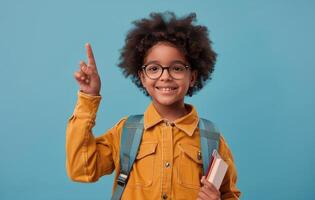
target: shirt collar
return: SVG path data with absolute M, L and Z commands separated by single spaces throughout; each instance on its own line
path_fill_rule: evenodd
M 173 123 L 176 127 L 185 132 L 188 136 L 192 136 L 194 133 L 196 128 L 198 127 L 199 119 L 198 115 L 194 107 L 195 106 L 193 106 L 189 104 L 185 104 L 185 106 L 189 108 L 190 112 L 184 116 L 174 121 Z M 167 120 L 166 119 L 162 118 L 155 108 L 152 102 L 151 102 L 144 114 L 144 129 L 146 130 L 158 124 L 163 121 Z

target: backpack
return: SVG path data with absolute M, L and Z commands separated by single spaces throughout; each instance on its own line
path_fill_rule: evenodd
M 120 170 L 119 175 L 117 181 L 117 185 L 111 200 L 120 200 L 121 197 L 128 180 L 129 175 L 140 145 L 143 132 L 143 115 L 130 115 L 127 119 L 123 127 L 121 139 L 120 150 Z M 201 151 L 200 155 L 203 161 L 203 174 L 206 174 L 207 168 L 209 164 L 209 157 L 215 149 L 218 151 L 220 134 L 217 130 L 212 122 L 206 119 L 200 118 L 199 124 L 200 134 L 200 143 Z M 201 156 L 202 155 L 207 155 L 205 156 Z

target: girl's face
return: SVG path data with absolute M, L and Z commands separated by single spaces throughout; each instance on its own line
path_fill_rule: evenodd
M 171 75 L 170 77 L 169 71 L 165 69 L 160 77 L 154 80 L 149 78 L 144 72 L 144 70 L 140 71 L 139 74 L 142 83 L 144 87 L 149 94 L 152 98 L 153 102 L 156 106 L 180 106 L 184 105 L 184 98 L 189 88 L 193 86 L 196 80 L 197 72 L 190 69 L 185 70 L 184 75 L 181 79 L 174 79 Z M 144 59 L 144 65 L 151 63 L 155 63 L 160 65 L 166 68 L 175 63 L 179 63 L 188 64 L 182 52 L 170 44 L 165 42 L 159 42 L 148 50 L 146 57 Z

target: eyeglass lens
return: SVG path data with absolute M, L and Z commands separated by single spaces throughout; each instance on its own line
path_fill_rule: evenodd
M 176 63 L 168 67 L 162 67 L 161 65 L 157 64 L 150 64 L 145 67 L 145 72 L 149 78 L 156 79 L 160 77 L 165 69 L 167 70 L 170 75 L 171 76 L 175 79 L 180 79 L 184 77 L 186 72 L 186 65 L 178 63 Z

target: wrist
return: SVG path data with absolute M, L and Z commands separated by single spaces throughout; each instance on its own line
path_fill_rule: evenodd
M 80 90 L 78 91 L 86 95 L 91 96 L 100 96 L 100 93 L 98 92 L 87 92 Z

